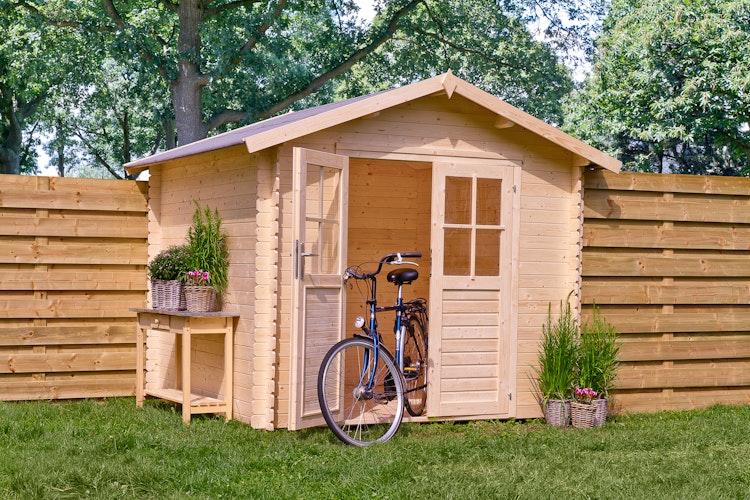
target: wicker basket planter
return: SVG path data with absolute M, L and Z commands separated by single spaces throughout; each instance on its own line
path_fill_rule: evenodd
M 186 301 L 182 282 L 178 280 L 151 280 L 152 290 L 152 306 L 155 309 L 170 310 L 186 310 Z
M 604 426 L 606 422 L 608 410 L 608 400 L 604 398 L 592 401 L 592 405 L 596 408 L 594 415 L 594 420 L 593 427 L 599 427 Z
M 218 304 L 217 295 L 213 287 L 209 286 L 184 286 L 185 291 L 187 310 L 191 312 L 210 312 L 218 310 Z
M 594 427 L 594 416 L 598 406 L 591 404 L 584 404 L 575 402 L 571 402 L 570 406 L 571 416 L 571 422 L 574 427 L 581 428 L 590 428 Z
M 571 400 L 566 400 L 551 399 L 546 402 L 544 410 L 545 418 L 548 424 L 557 427 L 567 427 L 570 425 L 571 409 Z

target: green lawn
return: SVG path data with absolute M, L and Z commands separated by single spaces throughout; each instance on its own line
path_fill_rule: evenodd
M 538 421 L 416 424 L 404 425 L 394 439 L 385 444 L 362 449 L 340 444 L 327 429 L 263 432 L 237 422 L 225 423 L 221 417 L 194 417 L 191 426 L 183 426 L 178 408 L 152 399 L 138 410 L 132 398 L 116 398 L 103 401 L 0 403 L 0 498 L 347 498 L 474 498 L 750 498 L 750 407 L 714 407 L 708 410 L 619 417 L 601 429 L 554 429 Z

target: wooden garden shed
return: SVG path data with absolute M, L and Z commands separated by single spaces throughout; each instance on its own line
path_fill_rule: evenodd
M 420 276 L 408 293 L 428 298 L 430 311 L 428 404 L 425 418 L 441 419 L 522 418 L 541 416 L 532 388 L 532 369 L 549 303 L 555 307 L 572 292 L 577 307 L 581 276 L 582 230 L 582 175 L 585 167 L 619 171 L 620 162 L 448 73 L 410 85 L 280 116 L 127 164 L 129 174 L 149 169 L 150 228 L 149 255 L 184 240 L 196 202 L 218 208 L 231 243 L 230 281 L 224 309 L 240 313 L 235 335 L 233 416 L 258 428 L 299 428 L 321 424 L 315 386 L 319 363 L 334 341 L 354 333 L 353 318 L 364 310 L 357 288 L 344 287 L 341 276 L 345 266 L 375 261 L 383 254 L 398 251 L 421 251 Z M 193 379 L 199 390 L 222 392 L 221 347 L 208 337 L 194 342 Z M 173 368 L 174 338 L 153 331 L 148 339 L 146 386 L 158 384 Z M 379 288 L 383 301 L 393 300 L 394 287 L 384 282 Z

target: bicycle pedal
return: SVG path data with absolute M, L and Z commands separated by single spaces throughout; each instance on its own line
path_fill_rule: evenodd
M 405 380 L 413 380 L 419 377 L 419 369 L 416 367 L 405 367 L 404 370 L 404 376 Z

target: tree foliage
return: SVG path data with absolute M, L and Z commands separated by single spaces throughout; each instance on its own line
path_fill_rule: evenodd
M 353 77 L 337 82 L 337 92 L 343 96 L 352 96 L 389 88 L 396 84 L 407 84 L 451 69 L 456 75 L 550 123 L 560 123 L 562 116 L 561 101 L 572 89 L 571 71 L 560 62 L 552 47 L 535 39 L 522 19 L 500 9 L 493 2 L 475 1 L 454 1 L 426 4 L 402 23 L 403 27 L 380 49 L 351 72 Z
M 70 31 L 53 29 L 38 20 L 25 15 L 0 2 L 0 173 L 33 173 L 35 169 L 34 157 L 40 129 L 37 114 L 40 108 L 55 91 L 66 84 L 76 84 L 80 72 L 74 71 L 81 66 L 83 55 L 79 41 Z
M 3 2 L 16 8 L 12 14 L 38 26 L 46 32 L 75 33 L 89 48 L 85 81 L 57 92 L 42 117 L 49 135 L 57 141 L 50 153 L 64 156 L 79 169 L 95 166 L 118 178 L 122 163 L 160 148 L 169 148 L 283 112 L 413 81 L 452 69 L 456 74 L 550 122 L 560 122 L 560 100 L 571 88 L 570 72 L 560 64 L 557 55 L 589 28 L 585 23 L 569 27 L 569 22 L 601 10 L 602 0 L 575 1 L 571 0 L 379 0 L 374 3 L 376 15 L 370 22 L 359 18 L 354 0 L 80 0 L 16 0 Z M 547 41 L 532 37 L 530 25 L 545 25 Z M 67 115 L 69 123 L 60 123 L 57 118 Z
M 566 129 L 620 157 L 628 169 L 733 175 L 748 175 L 750 103 L 750 7 L 749 0 L 662 0 L 658 2 L 619 0 L 613 3 L 598 44 L 598 54 L 593 74 L 585 86 L 567 105 Z

